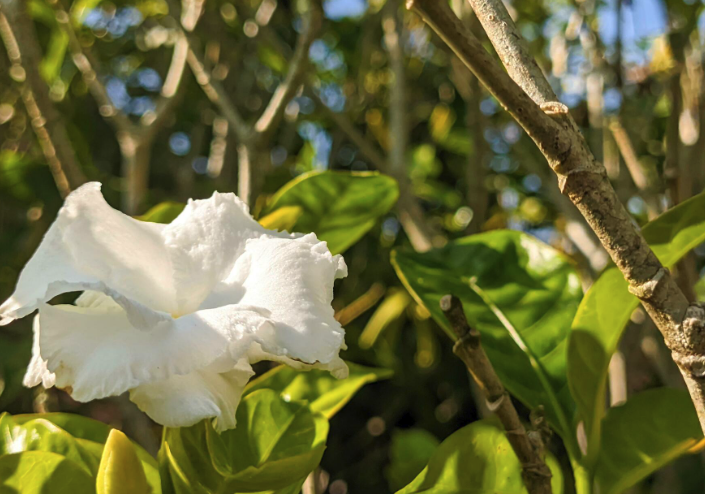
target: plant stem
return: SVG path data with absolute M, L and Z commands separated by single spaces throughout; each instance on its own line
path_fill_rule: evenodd
M 504 428 L 508 439 L 522 466 L 522 475 L 529 494 L 548 494 L 552 493 L 551 480 L 551 473 L 543 458 L 543 443 L 538 433 L 529 436 L 510 398 L 481 345 L 480 333 L 468 324 L 461 301 L 456 296 L 446 295 L 441 300 L 440 305 L 458 339 L 454 346 L 453 351 L 465 364 L 469 372 L 484 394 L 487 400 L 488 408 L 496 414 Z

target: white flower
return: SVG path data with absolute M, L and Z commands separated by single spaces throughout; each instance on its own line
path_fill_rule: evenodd
M 64 387 L 74 399 L 84 402 L 130 391 L 130 398 L 156 422 L 172 427 L 187 426 L 213 416 L 218 431 L 235 427 L 235 412 L 244 387 L 253 373 L 250 364 L 263 359 L 282 362 L 298 369 L 323 368 L 338 378 L 347 377 L 347 368 L 338 353 L 344 347 L 344 331 L 335 318 L 331 304 L 334 279 L 348 275 L 342 256 L 331 256 L 325 242 L 319 242 L 314 234 L 292 235 L 263 229 L 249 214 L 247 207 L 233 194 L 214 193 L 210 199 L 190 201 L 182 213 L 169 225 L 141 222 L 112 209 L 101 196 L 99 183 L 89 183 L 71 193 L 34 255 L 22 271 L 14 294 L 0 306 L 0 325 L 39 310 L 34 326 L 33 356 L 24 380 L 26 386 Z M 60 293 L 83 291 L 74 305 L 48 305 L 48 301 Z

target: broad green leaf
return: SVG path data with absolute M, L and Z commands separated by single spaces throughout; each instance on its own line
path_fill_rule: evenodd
M 29 421 L 37 419 L 43 419 L 50 422 L 64 430 L 74 437 L 89 440 L 103 444 L 107 440 L 111 427 L 102 422 L 79 415 L 66 413 L 44 413 L 42 414 L 23 414 L 15 415 L 11 418 L 18 424 L 23 424 Z
M 104 447 L 96 481 L 97 494 L 149 494 L 151 491 L 139 458 L 134 447 L 125 434 L 116 429 L 112 429 Z
M 438 439 L 428 431 L 416 428 L 417 429 L 397 429 L 393 431 L 390 449 L 390 463 L 385 472 L 391 489 L 395 491 L 410 483 L 426 466 L 439 444 Z
M 237 428 L 217 434 L 207 420 L 189 428 L 166 428 L 161 453 L 166 464 L 174 490 L 177 494 L 274 491 L 278 494 L 286 494 L 311 471 L 318 465 L 324 450 L 328 427 L 327 420 L 320 414 L 311 412 L 303 403 L 285 402 L 275 391 L 263 389 L 252 392 L 244 397 L 237 410 Z
M 43 414 L 24 414 L 12 416 L 6 415 L 12 422 L 20 427 L 39 419 L 53 424 L 72 436 L 84 451 L 90 452 L 95 459 L 95 474 L 101 458 L 104 444 L 108 437 L 112 428 L 106 424 L 80 415 L 65 413 L 47 413 Z M 148 452 L 138 445 L 133 443 L 153 494 L 161 494 L 161 484 L 157 462 Z M 3 422 L 0 418 L 0 428 L 4 427 Z
M 332 254 L 342 253 L 372 228 L 379 217 L 387 213 L 396 202 L 398 195 L 398 187 L 394 179 L 374 172 L 348 172 L 314 171 L 302 175 L 288 183 L 275 194 L 265 209 L 264 214 L 268 214 L 280 208 L 288 206 L 300 206 L 303 211 L 293 228 L 294 231 L 306 233 L 315 232 L 320 240 L 326 241 Z
M 94 480 L 85 470 L 65 457 L 58 454 L 44 451 L 29 451 L 0 456 L 0 493 L 16 494 L 95 494 Z
M 568 381 L 578 409 L 579 418 L 583 420 L 588 440 L 588 462 L 594 461 L 599 448 L 600 424 L 605 408 L 605 393 L 609 363 L 632 313 L 639 303 L 638 299 L 629 293 L 627 284 L 617 267 L 606 270 L 586 294 L 573 321 L 568 351 Z M 664 266 L 671 267 L 688 252 L 705 240 L 705 192 L 678 205 L 644 227 L 642 233 Z
M 0 455 L 29 451 L 42 451 L 56 453 L 66 458 L 90 475 L 95 475 L 98 470 L 99 455 L 97 458 L 90 448 L 86 448 L 67 432 L 48 421 L 40 418 L 28 421 L 22 424 L 18 424 L 8 415 L 4 415 L 0 421 Z
M 169 201 L 166 201 L 154 206 L 145 213 L 137 218 L 142 221 L 158 223 L 164 223 L 164 224 L 172 222 L 184 209 L 185 205 L 181 203 Z
M 334 379 L 328 371 L 314 370 L 306 372 L 300 372 L 286 366 L 278 366 L 249 383 L 244 393 L 250 393 L 260 389 L 271 389 L 279 393 L 287 401 L 308 401 L 311 411 L 321 413 L 328 418 L 332 417 L 351 399 L 356 392 L 366 384 L 391 377 L 393 371 L 385 369 L 371 368 L 349 362 L 347 362 L 350 373 L 346 379 Z
M 206 429 L 206 438 L 213 465 L 218 473 L 224 476 L 231 490 L 247 492 L 284 488 L 306 475 L 319 464 L 325 448 L 329 422 L 323 415 L 312 412 L 304 403 L 284 401 L 275 391 L 263 389 L 247 394 L 238 406 L 236 428 L 219 434 L 210 427 Z
M 581 298 L 582 293 L 578 277 L 568 260 L 555 250 L 530 236 L 516 231 L 495 231 L 458 239 L 443 248 L 420 254 L 401 250 L 392 252 L 392 261 L 399 276 L 414 298 L 428 309 L 436 321 L 455 339 L 447 321 L 439 306 L 440 299 L 447 294 L 457 295 L 461 300 L 470 324 L 481 332 L 484 347 L 500 378 L 511 393 L 532 408 L 543 405 L 550 423 L 564 439 L 572 456 L 578 456 L 572 425 L 574 405 L 566 381 L 566 349 L 570 326 Z
M 698 419 L 687 391 L 665 388 L 644 391 L 629 399 L 624 405 L 609 409 L 603 423 L 602 432 L 602 446 L 599 453 L 596 471 L 596 478 L 602 494 L 617 494 L 623 492 L 666 464 L 704 441 Z
M 493 420 L 482 420 L 473 423 L 457 431 L 450 436 L 436 449 L 427 466 L 409 485 L 396 493 L 400 494 L 527 494 L 521 475 L 521 466 L 504 433 Z M 552 480 L 553 494 L 562 494 L 564 489 L 561 470 L 556 460 L 549 455 L 546 461 L 553 475 Z
M 303 209 L 299 206 L 285 206 L 276 210 L 262 218 L 260 218 L 259 222 L 263 227 L 271 230 L 275 230 L 292 232 L 295 224 L 303 213 Z

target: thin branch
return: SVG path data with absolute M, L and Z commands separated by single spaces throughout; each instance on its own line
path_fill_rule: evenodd
M 416 11 L 446 42 L 513 116 L 535 142 L 558 177 L 561 191 L 569 197 L 583 215 L 628 282 L 630 291 L 639 298 L 661 332 L 686 381 L 702 426 L 705 431 L 705 339 L 700 334 L 705 328 L 705 309 L 697 305 L 691 305 L 670 274 L 661 264 L 640 233 L 607 179 L 604 167 L 595 160 L 566 106 L 556 101 L 543 100 L 547 95 L 541 92 L 545 79 L 535 74 L 533 79 L 524 75 L 528 72 L 509 68 L 517 83 L 491 59 L 482 46 L 451 11 L 445 2 L 433 0 L 409 0 L 408 6 Z M 514 48 L 524 42 L 508 15 L 501 0 L 483 0 L 481 9 L 475 9 L 497 51 L 502 53 L 508 45 L 512 50 L 499 56 L 509 60 L 508 64 L 532 65 L 527 51 Z M 537 101 L 532 101 L 522 87 L 532 94 L 538 94 Z M 473 4 L 482 0 L 468 0 Z M 494 29 L 495 23 L 503 25 Z
M 453 348 L 454 353 L 465 363 L 467 369 L 485 396 L 488 408 L 497 415 L 505 430 L 507 438 L 521 463 L 524 482 L 530 494 L 548 494 L 552 493 L 551 480 L 551 473 L 543 458 L 543 445 L 540 437 L 534 438 L 529 436 L 510 398 L 481 345 L 480 333 L 468 324 L 461 301 L 456 296 L 446 295 L 440 301 L 441 308 L 458 338 Z
M 106 88 L 100 79 L 98 72 L 100 68 L 98 63 L 86 49 L 85 51 L 71 24 L 71 19 L 58 0 L 52 4 L 55 10 L 57 22 L 63 27 L 69 41 L 69 49 L 74 64 L 79 70 L 88 89 L 98 105 L 100 115 L 115 127 L 117 131 L 133 133 L 135 125 L 130 120 L 128 116 L 115 106 L 109 96 Z
M 291 60 L 285 78 L 278 86 L 264 111 L 253 126 L 258 142 L 265 142 L 277 127 L 283 116 L 286 107 L 304 82 L 306 70 L 308 66 L 308 56 L 310 47 L 321 27 L 323 14 L 320 0 L 309 0 L 305 2 L 307 9 L 302 16 L 303 25 Z
M 38 71 L 42 56 L 35 29 L 22 1 L 2 1 L 0 13 L 0 35 L 6 48 L 11 63 L 14 68 L 11 72 L 19 82 L 24 82 L 21 92 L 31 123 L 58 189 L 62 197 L 66 197 L 70 191 L 85 182 L 86 178 L 81 169 L 65 126 L 49 95 L 49 89 Z
M 317 105 L 347 136 L 363 155 L 369 159 L 376 169 L 395 178 L 400 184 L 400 194 L 397 206 L 400 221 L 414 249 L 419 252 L 429 251 L 433 246 L 434 233 L 424 220 L 424 211 L 411 190 L 408 177 L 404 175 L 396 175 L 384 156 L 343 114 L 332 111 L 312 90 L 306 91 Z M 402 187 L 401 183 L 407 183 Z
M 223 115 L 229 122 L 238 140 L 243 141 L 250 141 L 251 130 L 242 117 L 230 98 L 225 89 L 220 82 L 214 79 L 206 69 L 203 58 L 194 48 L 195 40 L 192 35 L 187 34 L 186 37 L 189 43 L 189 49 L 187 58 L 188 64 L 192 71 L 198 83 L 210 101 L 219 108 Z
M 644 197 L 647 208 L 648 216 L 650 220 L 658 216 L 659 210 L 658 199 L 656 195 L 656 187 L 654 183 L 655 174 L 655 170 L 649 170 L 640 162 L 635 151 L 631 140 L 626 130 L 622 125 L 618 117 L 614 117 L 609 124 L 609 128 L 615 141 L 629 173 L 634 183 Z
M 84 81 L 98 105 L 101 116 L 114 126 L 122 157 L 122 174 L 126 184 L 126 191 L 123 197 L 123 208 L 127 214 L 135 214 L 147 194 L 152 142 L 161 128 L 165 125 L 184 91 L 182 77 L 186 67 L 188 44 L 184 35 L 179 31 L 173 50 L 168 72 L 154 111 L 145 113 L 139 123 L 133 123 L 127 115 L 114 105 L 99 75 L 101 71 L 98 60 L 92 56 L 91 52 L 82 45 L 71 23 L 71 18 L 58 0 L 49 0 L 56 12 L 57 22 L 62 26 L 69 39 L 69 47 L 74 63 L 81 73 Z

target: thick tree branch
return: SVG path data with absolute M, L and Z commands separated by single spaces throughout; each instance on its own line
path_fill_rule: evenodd
M 551 480 L 551 473 L 543 458 L 543 445 L 539 435 L 530 438 L 510 398 L 481 345 L 480 333 L 468 324 L 461 301 L 456 296 L 446 295 L 440 301 L 441 308 L 458 338 L 453 348 L 454 353 L 465 363 L 467 369 L 485 396 L 488 408 L 497 415 L 505 430 L 508 439 L 522 466 L 522 476 L 529 494 L 548 494 L 552 493 Z
M 579 209 L 629 283 L 631 292 L 638 296 L 661 332 L 676 361 L 679 365 L 696 407 L 701 424 L 705 430 L 705 311 L 699 306 L 691 305 L 670 274 L 660 263 L 636 227 L 607 179 L 604 167 L 594 159 L 565 105 L 544 99 L 547 95 L 541 91 L 543 76 L 536 80 L 522 75 L 525 71 L 509 69 L 519 83 L 539 99 L 533 102 L 517 83 L 492 60 L 480 44 L 450 10 L 446 3 L 433 0 L 409 0 L 408 6 L 416 11 L 441 37 L 515 118 L 535 142 L 559 178 L 561 189 Z M 478 1 L 476 11 L 497 51 L 502 53 L 508 45 L 512 50 L 500 56 L 513 64 L 532 65 L 525 57 L 528 50 L 515 49 L 524 42 L 510 20 L 506 20 L 506 9 L 500 0 Z M 502 24 L 499 29 L 492 27 L 494 23 Z
M 18 82 L 24 82 L 21 93 L 32 126 L 61 196 L 66 197 L 70 191 L 85 182 L 86 178 L 80 167 L 64 124 L 49 95 L 49 89 L 39 72 L 39 65 L 42 57 L 34 26 L 25 9 L 25 3 L 15 0 L 3 0 L 0 4 L 0 35 L 6 48 L 11 63 L 15 70 L 11 72 Z

